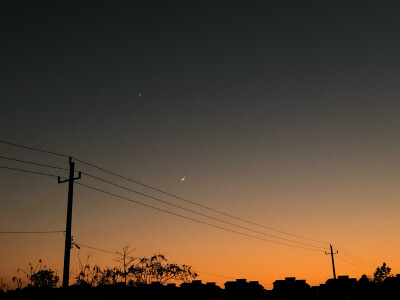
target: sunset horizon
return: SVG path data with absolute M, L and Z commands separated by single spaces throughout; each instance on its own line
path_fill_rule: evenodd
M 114 170 L 107 170 L 91 161 L 84 161 L 79 158 L 25 145 L 16 144 L 0 140 L 1 145 L 46 156 L 56 156 L 58 160 L 71 161 L 76 166 L 74 174 L 82 173 L 80 178 L 74 181 L 74 206 L 80 205 L 78 195 L 82 190 L 89 189 L 94 196 L 105 196 L 102 205 L 108 206 L 116 201 L 122 206 L 127 202 L 132 205 L 132 213 L 137 205 L 139 209 L 154 211 L 155 215 L 152 218 L 174 219 L 178 224 L 172 227 L 171 232 L 179 233 L 180 226 L 194 226 L 197 232 L 205 232 L 205 237 L 221 242 L 232 243 L 249 251 L 253 247 L 269 250 L 266 262 L 256 260 L 256 265 L 249 267 L 249 260 L 233 258 L 224 252 L 230 247 L 225 244 L 216 248 L 223 254 L 222 258 L 213 251 L 213 262 L 207 256 L 197 258 L 196 250 L 182 254 L 178 240 L 167 253 L 163 248 L 152 249 L 133 244 L 132 240 L 123 242 L 118 246 L 100 239 L 95 242 L 83 240 L 77 235 L 72 234 L 70 283 L 72 283 L 79 272 L 79 264 L 88 259 L 93 266 L 108 267 L 116 265 L 115 260 L 124 245 L 128 245 L 140 257 L 148 257 L 158 253 L 165 254 L 170 262 L 190 265 L 198 275 L 197 279 L 207 282 L 215 282 L 222 287 L 226 281 L 242 278 L 259 282 L 266 288 L 271 288 L 274 281 L 290 277 L 304 279 L 311 285 L 318 285 L 333 277 L 329 245 L 333 244 L 336 271 L 338 275 L 359 278 L 365 273 L 370 279 L 374 270 L 387 260 L 378 261 L 371 256 L 369 260 L 354 254 L 336 244 L 317 240 L 318 237 L 307 237 L 295 232 L 288 232 L 249 220 L 240 215 L 233 215 L 228 211 L 205 205 L 125 176 Z M 27 272 L 29 263 L 35 264 L 40 260 L 62 278 L 62 262 L 64 254 L 65 227 L 56 228 L 27 226 L 25 231 L 1 231 L 3 240 L 28 242 L 36 240 L 35 255 L 29 254 L 30 260 L 4 268 L 8 273 L 1 274 L 0 278 L 6 281 L 18 274 L 17 269 Z M 1 155 L 1 160 L 15 163 L 11 166 L 0 165 L 2 169 L 11 173 L 22 173 L 22 178 L 39 177 L 48 177 L 43 179 L 56 185 L 58 176 L 68 182 L 68 168 L 62 168 L 62 164 L 54 165 L 44 164 L 43 160 L 33 162 Z M 293 262 L 288 266 L 275 260 L 285 252 L 285 259 Z M 83 220 L 83 227 L 89 226 L 94 231 L 109 225 L 97 223 L 99 227 L 88 224 Z M 26 256 L 27 252 L 25 247 L 20 250 L 13 248 L 13 255 L 19 252 Z M 47 243 L 59 251 L 55 254 L 48 246 L 42 247 L 43 243 Z M 134 230 L 131 234 L 141 236 L 149 233 Z M 67 188 L 61 187 L 59 192 L 67 198 Z M 305 257 L 300 262 L 290 258 L 297 255 Z M 92 184 L 94 180 L 107 185 L 107 188 Z M 129 236 L 130 229 L 124 227 L 121 231 Z M 43 168 L 54 168 L 49 172 L 43 173 Z M 191 262 L 192 260 L 201 262 L 199 267 Z M 185 261 L 177 261 L 176 257 L 185 257 Z M 110 190 L 110 186 L 117 187 L 117 191 Z M 304 272 L 307 267 L 313 271 Z M 275 275 L 265 276 L 265 272 Z M 153 200 L 157 205 L 146 201 Z M 154 228 L 150 227 L 150 232 L 154 232 Z M 265 269 L 259 267 L 265 263 Z M 84 179 L 92 181 L 83 183 Z M 160 207 L 159 203 L 168 205 Z M 89 168 L 92 171 L 81 171 Z M 103 174 L 95 176 L 95 172 Z M 180 177 L 174 181 L 182 181 Z M 119 179 L 125 183 L 117 183 Z M 119 220 L 124 224 L 127 220 Z M 80 231 L 76 228 L 72 233 Z M 203 247 L 209 246 L 204 242 Z M 158 235 L 165 235 L 158 231 Z M 376 264 L 370 262 L 375 260 Z

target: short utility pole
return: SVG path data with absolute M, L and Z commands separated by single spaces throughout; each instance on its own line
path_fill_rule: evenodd
M 330 245 L 330 253 L 325 252 L 326 255 L 331 255 L 332 264 L 333 272 L 334 279 L 336 279 L 336 274 L 335 270 L 334 257 L 333 255 L 338 253 L 338 252 L 337 250 L 334 254 L 332 247 L 332 245 Z
M 58 176 L 58 183 L 69 182 L 68 194 L 67 217 L 66 223 L 65 242 L 64 266 L 63 273 L 63 287 L 66 288 L 69 286 L 69 280 L 70 258 L 70 251 L 72 247 L 71 224 L 72 226 L 72 215 L 73 193 L 73 187 L 74 181 L 81 178 L 81 171 L 78 177 L 74 178 L 74 170 L 75 164 L 70 156 L 69 161 L 70 168 L 69 173 L 69 179 L 63 180 Z

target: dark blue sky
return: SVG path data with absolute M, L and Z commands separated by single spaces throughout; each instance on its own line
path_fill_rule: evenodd
M 1 5 L 1 71 L 2 127 L 7 129 L 3 139 L 43 146 L 69 153 L 92 157 L 103 150 L 122 152 L 128 150 L 142 161 L 152 160 L 154 156 L 164 160 L 185 158 L 184 164 L 191 164 L 194 156 L 203 164 L 227 155 L 249 157 L 263 153 L 308 147 L 367 143 L 373 139 L 373 145 L 391 143 L 397 135 L 399 115 L 399 97 L 400 7 L 396 1 L 190 1 L 102 1 L 3 1 Z
M 86 133 L 94 134 L 97 129 L 107 134 L 135 132 L 142 138 L 152 136 L 159 138 L 174 131 L 176 138 L 203 138 L 232 131 L 238 132 L 238 138 L 263 131 L 282 130 L 298 123 L 306 130 L 321 126 L 331 129 L 341 122 L 357 125 L 361 122 L 386 121 L 386 113 L 397 110 L 400 42 L 398 36 L 400 28 L 399 5 L 396 1 L 338 1 L 332 2 L 310 1 L 166 1 L 41 1 L 37 3 L 26 1 L 3 1 L 1 5 L 1 98 L 4 102 L 2 124 L 13 122 L 11 137 L 26 132 L 25 139 L 38 137 L 54 140 L 62 133 L 70 138 L 87 139 Z

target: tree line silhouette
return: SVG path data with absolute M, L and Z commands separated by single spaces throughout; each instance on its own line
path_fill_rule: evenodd
M 156 282 L 162 285 L 169 283 L 170 281 L 179 282 L 188 282 L 199 275 L 193 271 L 192 266 L 169 263 L 163 254 L 155 254 L 150 257 L 136 257 L 132 256 L 133 250 L 126 244 L 121 251 L 114 253 L 118 256 L 113 260 L 119 264 L 114 267 L 101 267 L 97 265 L 90 265 L 91 254 L 89 254 L 83 263 L 78 254 L 79 266 L 79 270 L 74 279 L 73 286 L 86 287 L 119 286 L 137 286 L 149 284 Z M 23 276 L 28 280 L 27 287 L 45 288 L 55 288 L 59 282 L 59 278 L 52 269 L 46 267 L 40 259 L 35 266 L 31 263 L 28 264 L 28 272 L 21 268 L 16 271 L 22 276 L 14 276 L 11 281 L 16 285 L 17 289 L 21 289 L 24 283 Z M 4 292 L 5 284 L 2 289 Z
M 364 274 L 358 280 L 347 276 L 340 276 L 336 279 L 328 279 L 325 283 L 315 287 L 308 285 L 305 280 L 297 280 L 289 276 L 283 280 L 275 280 L 273 290 L 267 290 L 256 281 L 247 282 L 244 278 L 226 282 L 224 290 L 214 283 L 203 283 L 199 280 L 194 280 L 198 275 L 191 266 L 169 263 L 164 254 L 155 254 L 150 257 L 137 257 L 133 256 L 134 249 L 126 245 L 116 255 L 114 261 L 118 264 L 114 267 L 101 267 L 96 264 L 92 265 L 90 253 L 83 261 L 78 254 L 79 266 L 69 288 L 59 288 L 59 278 L 54 270 L 46 267 L 40 259 L 36 265 L 29 263 L 28 270 L 17 269 L 18 276 L 11 278 L 15 288 L 13 289 L 5 283 L 3 279 L 0 280 L 0 299 L 95 299 L 118 299 L 122 298 L 139 299 L 281 299 L 319 299 L 323 300 L 344 299 L 400 299 L 400 274 L 393 276 L 390 267 L 385 263 L 376 269 L 371 278 Z

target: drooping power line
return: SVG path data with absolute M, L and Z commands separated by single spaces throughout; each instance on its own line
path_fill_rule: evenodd
M 0 231 L 0 234 L 46 234 L 59 233 L 63 233 L 66 231 L 62 231 L 58 230 L 59 231 Z
M 69 170 L 69 169 L 61 167 L 45 164 L 38 163 L 30 161 L 22 160 L 8 157 L 0 156 L 0 159 L 8 160 L 12 161 L 21 162 L 27 164 L 36 165 L 50 168 L 62 170 Z
M 179 214 L 163 209 L 133 200 L 101 189 L 77 182 L 76 184 L 86 187 L 90 189 L 98 191 L 112 196 L 118 198 L 143 206 L 157 210 L 189 220 L 226 231 L 245 236 L 264 241 L 282 245 L 308 250 L 312 251 L 323 252 L 322 250 L 312 249 L 296 245 L 289 244 L 271 240 L 266 239 L 248 234 L 240 232 L 216 225 L 192 218 Z M 11 168 L 0 166 L 0 168 L 10 169 L 12 170 L 26 172 L 40 175 L 54 177 L 58 177 L 58 176 L 50 174 L 35 172 L 23 169 Z
M 209 273 L 195 270 L 196 274 L 197 273 L 203 274 L 211 276 L 218 277 L 222 278 L 227 279 L 235 280 L 237 278 L 230 277 L 219 275 Z
M 268 229 L 277 232 L 299 238 L 325 244 L 329 243 L 293 234 L 280 230 L 266 226 L 241 218 L 220 211 L 197 203 L 154 187 L 129 178 L 87 162 L 76 158 L 73 159 L 94 168 L 107 173 L 145 187 L 175 198 L 192 204 L 221 214 L 244 222 Z M 35 151 L 62 157 L 70 157 L 67 155 L 58 153 L 13 143 L 0 140 L 0 143 Z M 349 258 L 365 265 L 374 266 L 374 264 L 351 253 L 338 247 L 336 248 L 340 250 Z M 52 177 L 57 177 L 56 175 L 28 170 L 15 168 L 4 166 L 0 166 L 0 168 L 11 170 Z M 16 159 L 2 156 L 0 158 L 10 160 L 42 166 L 62 170 L 68 170 L 68 169 L 60 167 Z M 314 247 L 318 247 L 316 246 L 288 240 L 282 238 L 274 237 L 280 239 L 296 243 L 303 244 Z M 270 235 L 268 236 L 275 237 L 271 235 Z
M 245 235 L 271 242 L 285 245 L 310 250 L 319 251 L 319 250 L 302 247 L 297 246 L 264 239 L 241 233 L 237 232 L 211 224 L 190 218 L 170 212 L 153 207 L 152 208 L 159 210 L 198 222 L 219 228 L 223 230 L 229 230 L 227 231 L 238 233 L 242 235 Z M 34 174 L 45 176 L 54 177 L 58 177 L 57 175 L 40 172 L 33 171 L 24 169 L 15 168 L 4 166 L 0 166 L 0 168 L 11 170 L 24 172 Z M 349 258 L 365 265 L 373 266 L 375 265 L 365 260 L 354 255 L 349 252 L 337 247 L 340 250 Z M 62 170 L 66 170 L 68 169 L 55 166 L 43 164 L 36 163 L 31 161 L 26 161 L 8 157 L 0 157 L 0 158 L 5 159 L 36 165 L 58 169 Z M 38 232 L 29 231 L 19 232 L 5 232 L 0 232 L 0 233 L 7 234 L 14 234 L 33 233 L 54 233 L 65 232 L 63 231 L 44 231 Z M 23 147 L 29 149 L 46 153 L 58 155 L 68 157 L 68 156 L 47 151 L 36 149 L 31 147 L 20 146 Z M 131 190 L 131 189 L 121 186 L 115 184 L 94 176 L 91 177 L 120 187 L 126 189 Z M 20 145 L 0 141 L 0 143 L 4 143 L 16 146 Z M 340 259 L 356 266 L 359 267 L 359 266 L 341 258 Z M 294 243 L 301 243 L 295 241 L 287 240 Z M 145 204 L 132 201 L 138 204 L 145 205 Z M 112 195 L 120 198 L 122 198 L 117 195 Z M 308 245 L 314 247 L 319 247 L 312 245 Z M 236 224 L 232 224 L 230 225 L 236 226 Z M 171 204 L 177 207 L 182 207 Z M 244 227 L 240 228 L 248 229 Z M 85 175 L 90 175 L 89 173 Z M 257 232 L 263 234 L 265 233 Z M 144 194 L 142 195 L 149 196 Z M 193 211 L 191 212 L 198 213 Z M 230 224 L 229 222 L 226 224 Z
M 247 230 L 255 233 L 260 234 L 282 240 L 297 244 L 300 244 L 305 246 L 318 248 L 325 249 L 324 247 L 314 245 L 300 242 L 276 236 L 259 231 L 248 228 L 249 227 L 242 226 L 213 217 L 193 210 L 189 209 L 155 197 L 146 194 L 126 187 L 117 184 L 101 178 L 92 175 L 84 172 L 82 174 L 95 179 L 109 184 L 129 191 L 137 194 L 157 201 L 177 208 L 196 214 L 213 220 L 239 228 Z
M 262 238 L 233 230 L 219 226 L 199 220 L 182 215 L 166 210 L 137 201 L 118 195 L 111 193 L 101 189 L 77 182 L 77 184 L 118 198 L 150 208 L 160 211 L 183 218 L 189 220 L 206 225 L 221 229 L 222 230 L 257 239 L 262 240 L 269 242 L 298 248 L 308 250 L 314 251 L 323 252 L 322 250 L 312 249 L 296 245 L 289 244 Z M 35 172 L 23 169 L 14 168 L 10 168 L 2 166 L 0 168 L 10 169 L 12 170 L 19 171 L 36 174 L 45 176 L 56 177 L 58 178 L 58 176 L 50 174 Z
M 341 248 L 337 247 L 335 248 L 339 249 L 342 253 L 343 255 L 347 256 L 347 257 L 356 261 L 359 263 L 366 265 L 370 267 L 375 267 L 376 265 L 370 262 L 355 255 Z
M 308 238 L 303 236 L 293 234 L 280 230 L 270 227 L 263 225 L 226 213 L 195 202 L 179 196 L 164 191 L 160 189 L 154 187 L 129 178 L 116 173 L 97 166 L 93 164 L 87 162 L 76 158 L 73 159 L 77 161 L 99 170 L 104 172 L 126 180 L 153 190 L 172 197 L 203 208 L 237 220 L 254 225 L 260 227 L 277 232 L 291 236 L 319 243 L 328 245 L 329 243 L 322 241 L 317 240 Z
M 8 167 L 6 166 L 1 166 L 0 164 L 0 168 L 11 170 L 23 172 L 28 173 L 40 175 L 45 176 L 58 178 L 58 176 L 56 175 L 40 172 L 33 171 L 24 169 Z
M 220 214 L 250 224 L 270 230 L 298 238 L 307 240 L 327 245 L 330 243 L 314 239 L 312 239 L 299 235 L 294 234 L 284 231 L 280 230 L 250 221 L 243 218 L 237 217 L 232 215 L 201 204 L 195 202 L 171 193 L 169 193 L 157 188 L 140 182 L 136 180 L 131 179 L 127 177 L 105 169 L 85 161 L 79 159 L 74 157 L 74 161 L 75 160 L 89 166 L 104 172 L 131 182 L 161 193 L 186 202 Z M 0 140 L 0 143 L 23 148 L 31 150 L 63 157 L 70 157 L 70 156 L 62 154 L 44 150 L 32 147 L 25 146 Z
M 73 243 L 78 245 L 78 246 L 86 248 L 95 250 L 107 253 L 112 254 L 118 255 L 118 252 L 114 252 L 102 249 L 99 248 L 86 245 L 79 243 L 75 242 Z
M 276 236 L 259 231 L 255 230 L 226 221 L 189 209 L 169 202 L 149 195 L 145 194 L 123 186 L 117 184 L 90 174 L 88 173 L 82 173 L 87 176 L 95 179 L 109 184 L 135 193 L 148 198 L 155 200 L 186 211 L 220 222 L 256 233 L 293 243 L 316 248 L 324 249 L 323 247 L 317 246 L 288 239 Z M 0 156 L 0 158 L 8 159 L 9 160 L 21 162 L 34 165 L 38 165 L 58 169 L 67 170 L 69 169 L 54 166 L 50 165 L 42 164 L 30 161 L 15 159 L 16 158 L 4 157 Z M 14 168 L 9 168 L 16 171 L 20 171 L 42 175 L 52 176 L 53 175 L 38 172 L 34 172 L 29 170 Z M 9 167 L 5 167 L 3 168 L 7 168 Z
M 363 267 L 348 261 L 347 260 L 342 258 L 338 256 L 335 258 L 339 258 L 338 259 L 343 261 L 347 263 L 362 269 L 365 270 L 371 270 L 365 267 Z
M 48 154 L 56 155 L 57 156 L 64 157 L 68 158 L 69 156 L 62 154 L 53 152 L 40 149 L 32 147 L 22 145 L 8 142 L 0 140 L 0 143 L 6 144 L 12 146 L 18 147 L 31 150 L 40 152 Z
M 213 224 L 196 219 L 189 217 L 176 213 L 163 209 L 147 204 L 137 201 L 133 200 L 129 198 L 112 193 L 98 188 L 78 182 L 76 184 L 111 196 L 121 199 L 143 206 L 179 217 L 185 219 L 202 224 L 216 228 L 226 231 L 244 236 L 250 237 L 256 239 L 287 246 L 308 250 L 312 251 L 323 252 L 322 250 L 308 248 L 296 245 L 289 244 L 281 242 L 271 240 L 255 236 L 237 231 L 233 230 Z
M 109 184 L 129 191 L 140 195 L 172 206 L 204 217 L 223 223 L 243 229 L 256 233 L 282 240 L 293 243 L 316 248 L 324 249 L 324 247 L 317 246 L 288 239 L 280 237 L 275 236 L 267 233 L 255 230 L 229 222 L 195 211 L 172 203 L 137 191 L 115 183 L 84 172 L 82 173 L 87 176 L 95 179 Z M 69 170 L 66 168 L 64 168 L 46 164 L 43 164 L 35 162 L 8 157 L 0 156 L 0 159 L 4 159 L 34 165 L 63 170 Z

